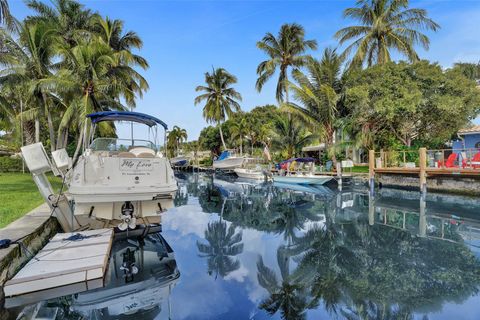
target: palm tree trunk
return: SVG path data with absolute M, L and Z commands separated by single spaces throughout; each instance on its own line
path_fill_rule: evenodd
M 35 121 L 35 143 L 41 142 L 40 141 L 40 122 L 38 118 L 36 116 Z
M 49 132 L 50 142 L 51 150 L 52 152 L 56 150 L 55 137 L 53 123 L 52 116 L 47 103 L 47 98 L 45 93 L 42 93 L 42 97 L 46 114 L 47 116 L 47 121 Z
M 228 149 L 226 147 L 226 145 L 224 139 L 222 130 L 221 125 L 221 123 L 216 124 L 218 125 L 221 139 L 224 150 Z

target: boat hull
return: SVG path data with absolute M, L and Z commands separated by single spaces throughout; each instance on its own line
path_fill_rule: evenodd
M 274 182 L 285 183 L 295 184 L 312 185 L 322 185 L 332 180 L 333 178 L 329 176 L 273 176 L 273 178 Z
M 187 159 L 184 157 L 176 157 L 169 160 L 171 161 L 172 166 L 179 167 L 183 167 L 188 165 L 188 159 Z
M 246 159 L 239 157 L 231 157 L 226 159 L 213 161 L 213 168 L 217 169 L 230 170 L 241 167 Z
M 237 175 L 238 177 L 246 179 L 250 179 L 261 180 L 265 179 L 265 176 L 263 172 L 262 171 L 246 169 L 242 168 L 235 168 L 234 171 Z

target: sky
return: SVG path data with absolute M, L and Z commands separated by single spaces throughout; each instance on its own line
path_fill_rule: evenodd
M 120 0 L 80 1 L 89 8 L 111 18 L 124 20 L 126 29 L 136 31 L 145 42 L 140 54 L 148 60 L 150 68 L 143 73 L 151 88 L 137 104 L 136 111 L 154 115 L 166 122 L 170 128 L 176 125 L 186 129 L 190 140 L 195 140 L 206 123 L 202 116 L 202 105 L 194 106 L 195 87 L 204 83 L 204 73 L 215 67 L 223 67 L 238 78 L 236 89 L 243 97 L 241 105 L 246 112 L 257 106 L 275 103 L 275 78 L 267 83 L 260 94 L 255 90 L 256 66 L 267 57 L 255 46 L 268 31 L 276 34 L 282 24 L 295 22 L 303 25 L 306 31 L 306 39 L 317 39 L 319 50 L 310 54 L 319 57 L 324 47 L 339 47 L 332 35 L 339 29 L 354 23 L 341 17 L 343 10 L 354 5 L 355 0 L 279 1 L 268 0 L 260 1 L 244 1 L 212 0 L 208 1 Z M 480 38 L 479 34 L 480 0 L 425 0 L 411 2 L 411 7 L 426 8 L 429 16 L 442 26 L 437 33 L 428 32 L 431 42 L 428 52 L 418 47 L 419 57 L 440 63 L 444 67 L 449 67 L 456 62 L 480 62 Z M 22 18 L 29 14 L 29 10 L 21 0 L 9 0 L 10 8 L 15 17 Z M 119 136 L 129 131 L 125 128 L 121 128 Z

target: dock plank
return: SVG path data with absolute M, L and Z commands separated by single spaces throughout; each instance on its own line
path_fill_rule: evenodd
M 70 241 L 65 239 L 78 233 L 68 233 L 58 234 L 32 259 L 10 280 L 5 283 L 4 290 L 6 296 L 13 296 L 72 284 L 82 282 L 87 286 L 89 282 L 95 283 L 96 287 L 101 281 L 103 284 L 103 276 L 105 272 L 112 243 L 113 235 L 113 229 L 100 229 L 80 232 L 80 240 Z

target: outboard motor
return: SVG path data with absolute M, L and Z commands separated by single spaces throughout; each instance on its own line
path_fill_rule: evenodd
M 133 229 L 137 228 L 136 227 L 136 219 L 134 215 L 134 208 L 133 204 L 129 201 L 127 201 L 122 205 L 121 212 L 121 217 L 122 221 L 118 226 L 119 230 L 124 231 L 128 229 L 128 228 Z

